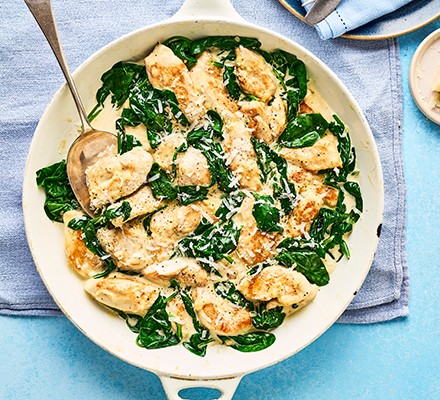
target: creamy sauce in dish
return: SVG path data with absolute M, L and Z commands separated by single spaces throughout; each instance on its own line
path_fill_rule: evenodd
M 293 55 L 280 51 L 264 52 L 256 39 L 215 37 L 193 41 L 177 36 L 157 45 L 142 63 L 119 63 L 103 75 L 103 86 L 97 94 L 98 104 L 91 113 L 95 127 L 118 133 L 119 148 L 109 150 L 85 172 L 92 205 L 101 216 L 91 219 L 75 209 L 74 200 L 66 205 L 61 213 L 48 215 L 59 221 L 61 214 L 65 227 L 65 247 L 69 262 L 85 280 L 84 288 L 94 299 L 117 312 L 137 335 L 137 344 L 147 348 L 161 348 L 181 343 L 196 355 L 203 356 L 211 343 L 223 343 L 241 351 L 258 351 L 270 346 L 276 338 L 271 331 L 283 323 L 285 318 L 309 304 L 329 278 L 339 259 L 350 254 L 345 240 L 363 210 L 360 189 L 355 179 L 355 158 L 349 137 L 341 121 L 307 80 L 305 65 Z

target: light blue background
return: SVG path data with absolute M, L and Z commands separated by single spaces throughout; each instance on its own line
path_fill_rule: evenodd
M 440 246 L 439 233 L 440 127 L 426 119 L 418 110 L 412 100 L 408 85 L 408 71 L 411 58 L 418 44 L 433 30 L 440 28 L 440 19 L 429 25 L 400 39 L 403 75 L 404 107 L 404 138 L 403 145 L 407 192 L 407 246 L 411 285 L 410 316 L 404 319 L 372 325 L 335 325 L 316 341 L 298 354 L 276 365 L 244 377 L 233 400 L 288 399 L 440 399 L 440 295 L 439 262 Z M 153 374 L 125 363 L 108 354 L 89 340 L 65 318 L 2 317 L 0 319 L 0 399 L 93 399 L 143 399 L 164 400 L 165 395 L 158 378 Z

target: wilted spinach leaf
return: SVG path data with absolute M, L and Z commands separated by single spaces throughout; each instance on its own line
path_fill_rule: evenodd
M 202 186 L 174 186 L 172 180 L 165 171 L 160 168 L 159 164 L 154 163 L 148 176 L 147 182 L 151 188 L 155 198 L 163 200 L 169 200 L 171 201 L 177 199 L 181 205 L 187 205 L 193 202 L 206 199 L 210 187 Z
M 262 302 L 255 309 L 256 313 L 252 318 L 252 324 L 256 329 L 265 330 L 273 329 L 281 325 L 285 319 L 286 315 L 283 311 L 283 307 L 279 306 L 267 309 L 267 303 Z
M 254 352 L 263 350 L 271 346 L 276 340 L 275 336 L 271 333 L 258 331 L 236 336 L 226 336 L 218 335 L 219 339 L 225 344 L 231 347 L 236 350 L 243 352 Z M 232 344 L 227 343 L 232 340 Z
M 220 221 L 225 222 L 231 219 L 233 215 L 237 213 L 242 204 L 244 200 L 245 196 L 243 192 L 238 192 L 230 194 L 229 196 L 223 197 L 222 202 L 215 214 L 216 217 L 220 219 Z
M 142 143 L 137 140 L 133 135 L 127 134 L 125 132 L 122 134 L 118 134 L 118 154 L 122 154 L 127 152 L 133 150 L 133 148 L 140 146 L 142 146 Z
M 154 162 L 148 176 L 147 181 L 152 190 L 153 196 L 158 199 L 169 200 L 176 200 L 178 192 L 177 188 L 173 185 L 171 180 L 168 176 L 166 172 L 160 168 L 159 164 L 155 163 Z
M 265 183 L 269 180 L 272 180 L 273 194 L 274 198 L 279 200 L 284 214 L 288 215 L 293 211 L 296 200 L 296 194 L 295 185 L 287 180 L 287 164 L 286 160 L 269 147 L 266 143 L 259 141 L 252 137 L 251 141 L 257 156 L 257 163 L 260 169 L 262 182 Z
M 339 246 L 341 252 L 348 258 L 350 257 L 349 249 L 343 237 L 347 233 L 353 229 L 353 225 L 357 222 L 360 217 L 359 214 L 352 210 L 348 213 L 342 211 L 337 209 L 331 209 L 323 207 L 320 210 L 317 216 L 312 223 L 309 232 L 310 236 L 324 248 L 327 252 L 336 246 Z
M 59 162 L 38 170 L 36 174 L 36 181 L 37 185 L 45 190 L 46 194 L 46 198 L 44 206 L 45 213 L 50 220 L 58 222 L 63 222 L 63 214 L 68 211 L 80 208 L 69 182 L 66 169 L 66 161 L 63 160 Z
M 191 39 L 181 36 L 173 36 L 165 41 L 163 44 L 169 47 L 173 52 L 176 56 L 183 60 L 189 69 L 197 63 L 197 59 L 191 54 L 190 48 L 192 41 Z
M 213 341 L 210 334 L 209 330 L 202 326 L 199 321 L 196 315 L 193 304 L 190 294 L 187 289 L 182 289 L 178 282 L 173 280 L 171 283 L 171 286 L 178 289 L 186 311 L 190 316 L 192 320 L 196 333 L 192 334 L 189 341 L 183 343 L 183 345 L 186 349 L 199 356 L 204 357 L 206 354 L 206 350 L 209 343 Z
M 108 307 L 118 314 L 121 318 L 125 320 L 127 325 L 131 331 L 135 333 L 139 333 L 140 325 L 142 318 L 141 316 L 134 314 L 128 314 L 120 310 L 110 307 Z
M 178 293 L 176 292 L 167 298 L 166 298 L 161 294 L 159 294 L 155 302 L 139 323 L 139 333 L 136 342 L 140 347 L 144 347 L 148 349 L 157 349 L 176 345 L 180 343 L 182 339 L 181 333 L 179 329 L 174 333 L 166 308 L 166 304 Z
M 238 101 L 242 92 L 237 80 L 237 78 L 235 74 L 235 70 L 233 66 L 225 66 L 224 69 L 223 77 L 224 83 L 227 89 L 229 94 L 233 100 Z
M 219 275 L 218 270 L 214 267 L 214 262 L 223 258 L 226 258 L 228 254 L 235 250 L 240 234 L 241 228 L 237 228 L 232 221 L 221 224 L 211 224 L 204 217 L 196 230 L 190 235 L 182 239 L 177 243 L 176 252 L 187 257 L 196 258 L 205 269 L 209 272 L 213 272 Z
M 300 114 L 290 121 L 283 132 L 279 137 L 278 142 L 285 147 L 292 148 L 309 147 L 316 143 L 325 133 L 328 127 L 328 124 L 321 114 L 317 113 L 318 114 Z
M 232 282 L 228 281 L 222 281 L 214 283 L 214 287 L 217 294 L 222 297 L 230 301 L 234 304 L 247 309 L 247 310 L 252 311 L 254 310 L 254 306 L 252 302 L 246 299 L 242 294 L 242 293 L 237 290 L 236 286 Z
M 259 230 L 266 232 L 281 232 L 284 230 L 280 224 L 280 210 L 275 207 L 273 198 L 271 196 L 261 195 L 253 193 L 255 200 L 253 208 L 252 213 L 257 224 Z
M 296 270 L 304 275 L 308 279 L 310 283 L 323 286 L 329 283 L 329 275 L 319 255 L 315 251 L 307 250 L 291 250 L 289 251 L 281 251 L 275 258 L 279 263 L 288 267 L 296 266 Z
M 230 169 L 227 167 L 225 162 L 226 158 L 221 144 L 214 140 L 222 138 L 222 122 L 220 117 L 217 113 L 208 111 L 208 114 L 212 122 L 212 125 L 204 129 L 199 129 L 189 132 L 187 136 L 187 144 L 201 151 L 207 160 L 211 176 L 211 186 L 217 183 L 219 188 L 223 191 L 228 193 L 238 189 L 238 182 L 234 181 L 234 177 Z
M 260 51 L 268 63 L 272 65 L 275 75 L 277 76 L 285 91 L 285 96 L 287 103 L 287 120 L 290 121 L 296 117 L 299 105 L 306 95 L 307 93 L 307 73 L 305 64 L 294 55 L 285 51 L 279 49 L 269 53 Z
M 328 129 L 338 138 L 338 151 L 340 155 L 342 163 L 342 168 L 335 170 L 328 170 L 325 177 L 324 183 L 331 186 L 337 187 L 338 183 L 342 183 L 346 182 L 349 175 L 354 172 L 356 160 L 356 156 L 354 146 L 352 148 L 350 136 L 345 131 L 345 127 L 344 125 L 337 115 L 333 115 L 334 121 L 330 123 Z
M 175 36 L 164 41 L 164 45 L 168 46 L 174 53 L 178 57 L 183 60 L 190 70 L 197 62 L 196 56 L 200 54 L 208 48 L 213 47 L 219 48 L 221 50 L 231 50 L 241 45 L 242 46 L 253 49 L 257 49 L 261 47 L 261 43 L 257 39 L 244 37 L 232 36 L 210 36 L 194 40 L 181 36 Z
M 359 184 L 357 182 L 349 181 L 350 182 L 346 182 L 343 186 L 345 190 L 355 198 L 355 203 L 356 209 L 360 211 L 361 213 L 363 210 L 363 201 Z
M 130 101 L 129 108 L 123 110 L 121 117 L 116 122 L 116 128 L 121 144 L 125 142 L 125 126 L 136 126 L 142 123 L 147 127 L 147 135 L 152 148 L 156 148 L 164 137 L 172 131 L 172 122 L 168 114 L 168 109 L 171 111 L 177 121 L 184 126 L 188 126 L 189 122 L 179 107 L 178 101 L 173 91 L 156 89 L 150 83 L 144 66 L 133 63 L 120 62 L 116 64 L 102 76 L 103 85 L 97 92 L 97 104 L 88 117 L 92 119 L 102 110 L 103 104 L 108 95 L 112 94 L 112 103 L 120 108 L 128 98 Z M 137 145 L 137 142 L 131 140 L 126 146 Z M 120 152 L 129 151 L 120 146 Z
M 202 186 L 178 186 L 177 197 L 179 203 L 183 205 L 187 205 L 192 203 L 196 201 L 201 201 L 206 199 L 210 187 Z
M 111 101 L 117 108 L 121 107 L 128 98 L 131 92 L 135 87 L 143 84 L 149 81 L 144 66 L 139 64 L 123 62 L 118 62 L 109 70 L 102 75 L 101 80 L 103 83 L 101 87 L 97 92 L 96 96 L 97 104 L 89 114 L 88 118 L 90 122 L 99 114 L 103 107 L 104 102 L 109 95 L 111 95 Z
M 277 249 L 289 251 L 307 250 L 314 251 L 322 258 L 324 258 L 326 253 L 320 244 L 320 243 L 316 242 L 311 238 L 308 239 L 300 237 L 286 237 L 282 242 L 277 245 Z

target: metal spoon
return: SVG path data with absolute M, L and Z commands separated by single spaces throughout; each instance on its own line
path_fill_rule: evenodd
M 93 129 L 88 119 L 85 110 L 67 66 L 59 39 L 52 8 L 51 0 L 24 0 L 46 38 L 60 66 L 65 77 L 79 114 L 81 122 L 82 128 L 81 134 L 73 143 L 69 150 L 67 157 L 67 173 L 70 184 L 77 199 L 84 211 L 89 215 L 94 216 L 94 212 L 90 207 L 90 197 L 86 181 L 85 171 L 88 167 L 96 162 L 99 154 L 106 150 L 111 145 L 117 146 L 117 140 L 116 136 L 108 132 L 100 131 Z

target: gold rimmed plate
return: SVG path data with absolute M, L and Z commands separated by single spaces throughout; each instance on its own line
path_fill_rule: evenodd
M 380 40 L 400 36 L 421 28 L 431 22 L 440 17 L 440 10 L 438 0 L 414 0 L 406 5 L 391 13 L 355 29 L 341 37 L 352 39 L 361 40 Z M 301 4 L 301 0 L 279 0 L 280 3 L 295 16 L 305 23 L 305 11 Z

